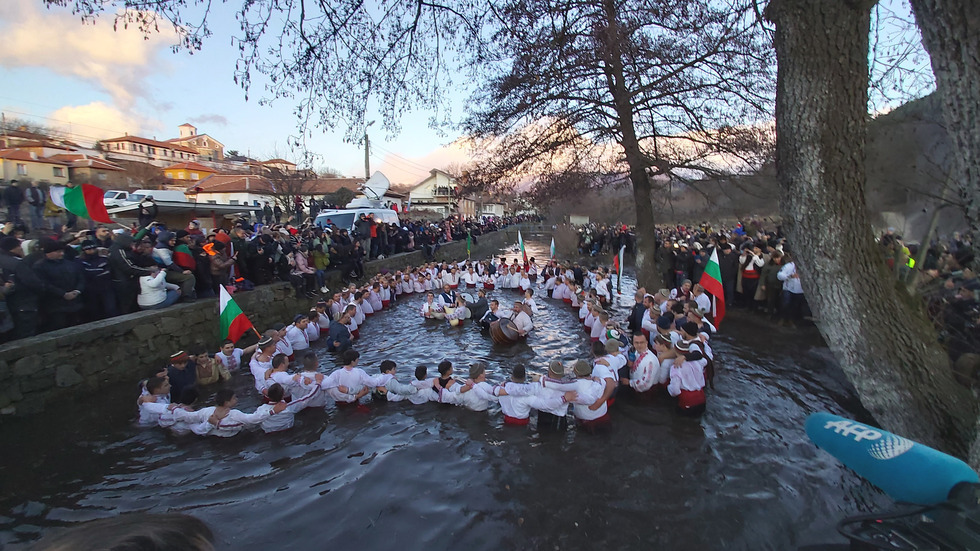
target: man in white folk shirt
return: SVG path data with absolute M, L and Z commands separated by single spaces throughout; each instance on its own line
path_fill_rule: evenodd
M 631 367 L 625 372 L 620 372 L 620 383 L 624 389 L 631 389 L 637 397 L 650 398 L 657 392 L 657 375 L 659 371 L 660 363 L 656 354 L 649 349 L 649 342 L 647 336 L 638 332 L 633 338 L 633 344 L 637 355 Z
M 527 336 L 528 332 L 533 329 L 533 323 L 530 317 L 525 310 L 525 307 L 522 301 L 515 301 L 510 318 L 513 322 L 518 332 L 519 336 L 523 337 Z
M 309 321 L 308 315 L 302 314 L 297 314 L 292 324 L 286 328 L 285 332 L 284 339 L 288 341 L 294 354 L 289 355 L 291 359 L 295 359 L 295 352 L 304 351 L 310 348 L 310 339 L 306 331 Z

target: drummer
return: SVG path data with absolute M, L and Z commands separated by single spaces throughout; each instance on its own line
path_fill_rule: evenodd
M 495 298 L 489 302 L 489 308 L 481 317 L 478 322 L 484 329 L 488 329 L 493 321 L 497 321 L 499 317 L 498 311 L 499 303 Z
M 533 323 L 530 317 L 526 311 L 524 303 L 521 301 L 515 301 L 510 318 L 514 323 L 519 336 L 523 337 L 527 336 L 528 332 L 533 329 Z

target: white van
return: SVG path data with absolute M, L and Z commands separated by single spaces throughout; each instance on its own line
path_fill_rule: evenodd
M 386 222 L 390 224 L 399 225 L 398 214 L 390 208 L 383 206 L 382 199 L 390 186 L 389 180 L 380 172 L 375 172 L 359 189 L 364 196 L 355 198 L 343 209 L 329 209 L 320 212 L 313 223 L 322 228 L 332 224 L 341 229 L 346 229 L 353 234 L 355 222 L 359 219 L 361 214 L 371 217 L 378 223 Z
M 353 234 L 355 222 L 359 219 L 361 214 L 372 216 L 377 223 L 385 222 L 390 224 L 399 225 L 398 214 L 389 208 L 379 207 L 377 208 L 365 208 L 331 209 L 320 211 L 314 222 L 318 226 L 322 228 L 332 224 L 336 226 L 340 229 L 346 229 Z
M 129 193 L 125 191 L 113 190 L 108 190 L 104 192 L 103 203 L 108 208 L 110 208 L 122 205 L 128 202 Z
M 177 190 L 156 190 L 140 189 L 129 194 L 125 202 L 128 204 L 142 202 L 147 196 L 152 196 L 155 202 L 188 202 L 184 192 Z

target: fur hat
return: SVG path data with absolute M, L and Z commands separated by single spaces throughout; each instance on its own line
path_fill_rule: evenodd
M 574 363 L 573 368 L 574 372 L 577 377 L 584 377 L 588 376 L 592 374 L 592 367 L 587 361 L 583 360 L 578 360 Z
M 564 367 L 560 360 L 553 360 L 549 363 L 548 370 L 548 376 L 554 378 L 560 379 L 564 377 Z

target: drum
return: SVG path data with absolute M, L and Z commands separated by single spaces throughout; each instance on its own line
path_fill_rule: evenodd
M 465 293 L 460 293 L 460 296 L 465 300 L 468 305 L 470 304 L 474 304 L 476 301 L 472 294 L 463 292 Z
M 506 318 L 490 323 L 490 331 L 491 337 L 494 343 L 503 345 L 516 343 L 520 338 L 516 326 L 512 320 Z

